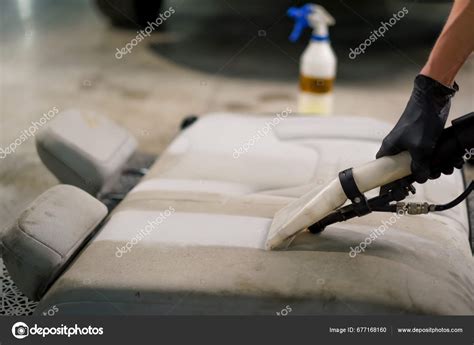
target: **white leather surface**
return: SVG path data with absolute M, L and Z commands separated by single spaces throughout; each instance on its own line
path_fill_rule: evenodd
M 267 234 L 267 230 L 271 220 L 266 218 L 242 216 L 181 212 L 177 215 L 175 214 L 151 231 L 141 245 L 152 248 L 159 244 L 189 246 L 217 246 L 262 249 Z M 117 213 L 107 225 L 106 229 L 97 236 L 96 241 L 121 241 L 126 242 L 130 240 L 130 236 L 146 226 L 148 220 L 156 219 L 159 215 L 158 211 L 129 210 Z

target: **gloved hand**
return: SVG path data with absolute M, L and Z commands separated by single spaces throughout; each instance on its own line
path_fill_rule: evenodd
M 405 150 L 408 150 L 412 158 L 411 169 L 416 181 L 423 184 L 430 177 L 438 178 L 439 172 L 430 171 L 430 163 L 435 146 L 444 128 L 449 112 L 451 98 L 459 88 L 455 82 L 452 88 L 446 86 L 429 77 L 422 75 L 418 75 L 415 79 L 412 94 L 404 111 L 398 122 L 389 134 L 385 137 L 377 154 L 376 158 L 393 155 Z M 447 171 L 442 171 L 445 173 L 453 173 L 451 168 L 451 172 Z

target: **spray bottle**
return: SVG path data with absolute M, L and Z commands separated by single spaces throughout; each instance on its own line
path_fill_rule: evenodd
M 335 24 L 335 19 L 321 6 L 313 4 L 307 4 L 299 8 L 293 6 L 287 11 L 288 16 L 295 20 L 295 26 L 289 38 L 292 42 L 296 42 L 307 27 L 311 27 L 313 31 L 310 42 L 302 54 L 300 61 L 300 89 L 298 103 L 298 110 L 302 113 L 309 113 L 321 115 L 328 115 L 332 112 L 333 102 L 333 84 L 335 79 L 337 62 L 336 57 L 329 40 L 328 26 Z

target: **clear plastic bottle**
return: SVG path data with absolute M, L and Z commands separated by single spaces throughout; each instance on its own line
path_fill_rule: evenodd
M 333 103 L 333 90 L 337 67 L 337 58 L 330 44 L 328 26 L 335 24 L 335 20 L 322 6 L 311 4 L 307 4 L 302 7 L 298 8 L 293 7 L 288 10 L 288 15 L 295 19 L 295 27 L 290 37 L 291 42 L 298 39 L 305 28 L 310 27 L 314 29 L 309 43 L 302 55 L 300 61 L 300 89 L 298 103 L 298 112 L 303 113 L 322 115 L 328 115 L 332 113 Z

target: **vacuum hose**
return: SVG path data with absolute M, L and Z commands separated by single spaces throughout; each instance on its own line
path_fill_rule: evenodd
M 432 172 L 439 175 L 442 171 L 452 172 L 454 167 L 459 168 L 463 165 L 463 159 L 464 153 L 474 147 L 474 113 L 470 113 L 454 121 L 452 126 L 444 130 L 440 139 L 435 149 L 435 157 L 431 164 Z M 367 201 L 367 212 L 400 212 L 413 215 L 444 211 L 454 207 L 460 203 L 471 193 L 474 188 L 474 182 L 471 181 L 465 191 L 453 200 L 445 204 L 437 205 L 424 202 L 398 202 L 395 204 L 389 204 L 394 198 L 387 193 L 387 190 L 379 196 Z M 324 230 L 328 225 L 346 220 L 360 215 L 355 211 L 353 205 L 349 205 L 338 210 L 328 215 L 309 227 L 309 230 L 313 233 L 318 233 Z M 409 185 L 414 181 L 412 177 L 408 176 L 403 179 L 405 182 L 405 186 L 409 188 L 411 192 L 415 192 L 415 188 Z
M 347 197 L 337 177 L 322 189 L 313 189 L 298 199 L 294 201 L 276 213 L 267 236 L 264 248 L 268 250 L 285 247 L 291 238 L 301 231 L 321 221 L 326 224 L 341 221 L 333 212 L 346 203 Z M 462 166 L 464 154 L 474 147 L 474 111 L 453 121 L 452 126 L 444 130 L 434 150 L 434 157 L 431 164 L 432 171 L 448 171 L 454 167 Z M 352 169 L 353 178 L 361 194 L 370 190 L 410 176 L 411 155 L 405 151 L 393 156 L 385 156 Z M 343 214 L 343 218 L 350 218 L 350 214 Z M 447 205 L 439 205 L 440 210 Z M 318 228 L 324 229 L 324 225 Z

